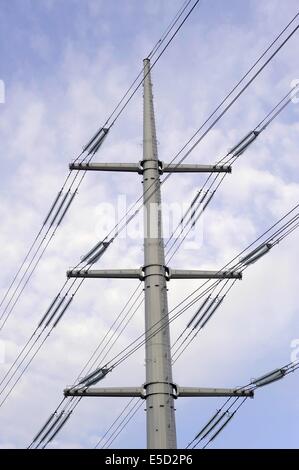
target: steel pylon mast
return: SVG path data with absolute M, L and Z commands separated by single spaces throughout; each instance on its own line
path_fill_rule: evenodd
M 174 400 L 180 397 L 190 397 L 253 396 L 253 392 L 248 390 L 212 388 L 180 387 L 173 382 L 166 282 L 173 279 L 241 279 L 240 272 L 224 271 L 208 271 L 171 269 L 165 265 L 164 246 L 162 227 L 160 176 L 163 172 L 189 173 L 200 172 L 231 172 L 231 167 L 226 165 L 166 164 L 158 160 L 157 142 L 152 88 L 150 59 L 144 59 L 143 160 L 138 163 L 72 163 L 69 168 L 77 170 L 134 172 L 143 175 L 144 220 L 144 266 L 138 269 L 88 270 L 90 271 L 74 270 L 67 271 L 68 277 L 100 278 L 134 278 L 144 282 L 145 312 L 145 336 L 146 374 L 144 386 L 135 387 L 120 387 L 76 389 L 72 388 L 64 390 L 65 396 L 101 397 L 140 397 L 146 401 L 147 443 L 148 449 L 175 449 L 177 445 Z
M 159 167 L 155 121 L 152 88 L 149 59 L 144 59 L 144 105 L 143 128 L 143 180 L 144 202 L 144 276 L 146 347 L 146 382 L 147 404 L 147 440 L 149 448 L 176 448 L 176 433 L 173 397 L 174 391 L 172 376 L 172 371 L 168 314 L 167 292 L 165 274 L 165 266 L 164 243 L 162 233 L 161 197 Z M 157 325 L 164 325 L 154 337 L 150 334 Z

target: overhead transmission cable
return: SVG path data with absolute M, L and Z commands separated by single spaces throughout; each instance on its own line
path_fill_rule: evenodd
M 173 347 L 180 343 L 176 348 L 172 356 L 174 360 L 175 363 L 210 319 L 215 312 L 220 306 L 225 298 L 236 282 L 236 280 L 221 280 L 216 283 L 214 288 L 199 306 L 183 331 L 174 343 Z M 272 247 L 294 231 L 299 225 L 296 221 L 299 219 L 299 213 L 294 216 L 285 224 L 247 255 L 240 259 L 238 264 L 234 265 L 232 269 L 237 270 L 242 273 L 252 264 L 267 253 L 269 252 Z M 215 294 L 215 289 L 220 285 L 220 290 Z M 293 229 L 289 229 L 292 225 Z M 185 332 L 186 334 L 184 339 Z
M 173 257 L 205 211 L 227 174 L 222 175 L 219 174 L 215 175 L 210 174 L 206 179 L 202 186 L 193 199 L 190 205 L 165 244 L 166 247 L 172 242 L 166 254 L 171 256 L 167 259 L 170 261 Z M 286 107 L 292 100 L 293 94 L 299 87 L 298 83 L 294 88 L 287 93 L 271 110 L 261 122 L 251 131 L 223 157 L 216 162 L 215 166 L 220 164 L 228 164 L 233 165 L 260 135 Z M 179 241 L 179 245 L 171 255 L 172 250 Z M 179 231 L 177 239 L 175 236 Z M 204 188 L 210 183 L 207 189 Z
M 271 56 L 267 61 L 254 76 L 247 85 L 246 84 L 243 90 L 246 89 L 253 80 L 257 76 L 276 54 L 281 48 L 290 38 L 298 28 L 299 26 L 297 26 L 293 32 L 288 36 L 278 48 Z M 221 118 L 224 113 L 223 113 L 216 119 L 218 120 Z M 228 108 L 233 104 L 231 103 L 225 110 L 224 112 L 226 112 Z M 238 95 L 237 97 L 239 97 L 242 92 L 242 90 Z M 186 155 L 183 159 L 187 157 L 189 155 Z M 196 145 L 200 142 L 198 140 Z M 188 150 L 188 154 L 190 153 Z M 118 230 L 117 235 L 119 232 Z M 182 161 L 181 159 L 180 163 Z M 166 179 L 165 177 L 164 181 Z M 210 127 L 209 130 L 211 129 Z M 194 147 L 193 145 L 193 147 L 192 150 Z
M 231 419 L 230 417 L 229 419 Z M 275 117 L 275 116 L 274 115 L 274 117 Z M 242 403 L 243 403 L 243 402 L 242 401 Z
M 193 151 L 196 146 L 214 126 L 238 98 L 248 87 L 252 82 L 272 59 L 283 46 L 292 36 L 296 32 L 299 27 L 299 24 L 287 37 L 253 76 L 249 81 L 226 107 L 202 135 L 188 151 L 180 161 L 178 165 Z M 172 162 L 176 159 L 216 112 L 227 99 L 250 72 L 254 67 L 265 55 L 276 41 L 280 38 L 283 33 L 298 15 L 298 13 L 275 39 L 266 50 L 237 84 L 203 124 L 176 155 L 173 159 Z M 108 235 L 108 236 L 116 230 L 114 238 L 123 230 L 132 219 L 136 216 L 143 204 L 136 210 L 132 216 L 127 219 L 128 214 L 142 197 L 141 196 L 127 212 L 121 220 Z M 125 224 L 119 229 L 118 226 L 126 218 Z M 162 184 L 171 176 L 168 174 L 161 183 Z M 81 182 L 85 174 L 84 172 L 81 180 Z M 90 144 L 94 144 L 92 140 Z M 53 205 L 51 209 L 53 211 Z M 154 185 L 153 181 L 152 185 Z
M 176 168 L 185 160 L 196 147 L 213 128 L 216 124 L 224 115 L 257 77 L 271 61 L 275 56 L 294 34 L 299 28 L 298 24 L 279 45 L 275 50 L 234 97 L 230 102 L 220 113 L 184 155 L 175 165 Z M 135 218 L 145 203 L 156 191 L 156 180 L 153 181 L 145 193 L 149 193 L 143 202 L 139 203 L 144 197 L 144 195 L 140 196 L 131 206 L 107 235 L 106 238 L 113 236 L 113 240 L 115 238 L 125 229 L 129 222 Z M 211 119 L 228 99 L 254 68 L 258 62 L 262 59 L 274 44 L 276 43 L 283 33 L 299 14 L 299 12 L 292 20 L 267 48 L 264 52 L 249 70 L 239 81 L 209 116 L 180 150 L 167 165 L 172 164 L 184 151 L 192 141 Z M 170 173 L 162 179 L 160 185 L 162 185 L 168 180 L 172 173 Z
M 277 109 L 278 105 L 277 105 L 267 114 L 266 118 L 267 118 Z M 290 93 L 294 92 L 293 91 L 293 90 L 286 95 L 284 97 L 278 104 L 280 105 L 286 98 L 289 98 Z M 255 130 L 259 128 L 261 124 L 265 122 L 265 118 L 256 126 Z M 217 304 L 217 308 L 220 306 L 219 301 Z M 237 145 L 233 148 L 237 148 L 240 146 L 238 145 Z M 229 291 L 231 287 L 228 287 L 227 293 Z M 245 151 L 245 148 L 243 148 L 242 153 Z M 219 296 L 220 294 L 222 289 L 221 289 L 218 294 Z M 264 127 L 265 128 L 267 127 L 267 123 Z M 240 142 L 243 142 L 244 138 L 243 140 Z M 226 282 L 226 283 L 227 284 L 229 281 Z M 224 297 L 223 297 L 221 301 L 222 301 Z M 240 156 L 239 152 L 238 155 Z M 278 110 L 281 111 L 281 110 L 282 109 Z M 289 102 L 288 100 L 287 103 Z M 215 288 L 217 287 L 216 285 Z M 235 282 L 234 280 L 233 282 Z M 142 292 L 141 293 L 142 295 Z
M 202 139 L 206 135 L 238 98 L 248 87 L 252 82 L 272 59 L 276 54 L 298 29 L 299 24 L 284 40 L 261 67 L 245 85 L 233 100 L 225 108 L 209 127 L 204 133 L 188 151 L 178 164 L 179 165 L 191 152 Z M 142 198 L 141 196 L 124 216 L 109 233 L 106 238 L 110 236 L 115 231 L 113 239 L 118 235 L 137 214 L 143 205 L 143 203 L 128 219 L 127 217 L 130 212 Z M 230 95 L 235 91 L 238 86 L 248 75 L 254 67 L 265 55 L 280 37 L 283 33 L 299 14 L 297 14 L 278 36 L 275 39 L 254 64 L 231 91 L 224 100 L 222 100 L 221 104 L 225 102 Z M 221 106 L 220 104 L 216 109 L 182 148 L 173 159 L 172 162 L 177 158 L 192 140 L 217 111 Z M 165 177 L 161 183 L 162 185 L 167 180 L 170 174 Z M 120 223 L 125 219 L 125 223 L 119 228 Z
M 194 334 L 194 335 L 185 346 L 183 350 L 182 349 L 182 345 L 188 340 L 189 336 L 187 337 L 179 347 L 179 349 L 175 352 L 173 356 L 177 355 L 177 356 L 174 361 L 175 362 L 195 338 L 200 330 L 201 329 L 197 329 L 197 330 Z M 211 313 L 209 315 L 207 319 L 203 323 L 202 328 L 210 317 L 220 305 L 226 296 L 229 291 L 232 287 L 233 283 L 234 285 L 236 281 L 235 279 L 232 284 L 227 288 L 225 294 L 222 295 L 220 301 L 218 301 Z M 226 285 L 232 281 L 228 280 L 227 280 L 225 284 L 220 290 L 217 295 L 217 297 L 213 300 L 217 300 L 217 299 Z M 276 105 L 267 115 L 266 117 L 269 117 L 276 110 L 278 105 Z M 288 98 L 291 92 L 290 92 L 278 103 L 280 104 L 287 98 Z M 255 130 L 259 127 L 261 123 L 259 123 Z M 218 284 L 214 287 L 213 291 L 215 290 Z M 266 120 L 264 119 L 263 119 L 262 123 Z M 242 153 L 243 153 L 245 149 L 244 148 Z M 180 349 L 181 349 L 181 353 L 179 350 Z M 178 353 L 179 351 L 179 355 L 176 354 Z M 267 127 L 265 124 L 265 128 Z M 239 146 L 235 146 L 235 148 L 237 147 Z M 197 323 L 196 326 L 198 327 Z
M 139 296 L 136 298 L 140 285 L 133 293 L 112 324 L 108 331 L 104 335 L 99 344 L 92 354 L 90 358 L 80 372 L 77 377 L 72 386 L 75 387 L 82 377 L 83 374 L 89 374 L 94 368 L 97 361 L 104 360 L 107 355 L 112 349 L 116 341 L 114 338 L 113 344 L 110 344 L 109 350 L 105 352 L 105 350 L 116 334 L 118 338 L 124 328 L 123 323 L 131 312 L 130 319 L 134 316 L 140 305 L 140 302 L 136 309 L 136 304 L 139 300 Z M 61 421 L 66 409 L 70 412 L 73 412 L 75 408 L 79 403 L 82 397 L 72 397 L 70 398 L 66 398 L 61 401 L 51 416 L 55 414 L 59 416 Z M 41 435 L 48 431 L 48 426 L 44 425 L 40 434 Z M 36 445 L 36 440 L 33 440 L 29 447 Z M 43 439 L 43 445 L 47 445 L 48 441 Z M 64 412 L 62 414 L 62 407 Z M 126 326 L 128 322 L 124 325 Z
M 57 224 L 45 247 L 33 268 L 27 280 L 25 280 L 24 285 L 8 313 L 0 329 L 3 327 L 30 279 L 33 273 L 40 261 L 42 256 L 55 234 L 58 227 L 64 218 L 80 187 L 87 171 L 83 172 L 75 189 L 71 194 L 71 190 L 80 173 L 79 169 L 75 174 L 65 195 L 63 195 L 63 191 L 71 177 L 72 169 L 68 175 L 62 187 L 58 193 L 45 219 L 41 228 L 35 238 L 20 266 L 13 278 L 1 301 L 0 306 L 3 304 L 10 293 L 38 240 L 53 214 L 54 210 L 58 208 L 42 240 L 28 265 L 11 297 L 7 306 L 0 316 L 0 320 L 2 319 L 10 305 L 27 273 L 36 258 L 54 223 Z M 112 112 L 105 123 L 84 148 L 82 152 L 75 158 L 74 162 L 80 159 L 84 153 L 88 153 L 81 161 L 81 163 L 88 159 L 88 163 L 92 160 L 96 152 L 98 151 L 110 129 L 114 124 L 142 84 L 143 79 L 138 83 L 134 90 L 108 128 L 105 127 L 135 84 L 139 76 L 144 72 L 142 70 Z M 174 19 L 163 34 L 161 38 L 150 53 L 151 57 L 154 57 L 166 40 L 171 32 L 185 12 L 191 1 L 187 1 L 179 10 Z M 192 7 L 186 14 L 151 67 L 151 70 L 161 57 L 199 2 L 199 0 L 197 0 Z
M 217 425 L 222 421 L 221 425 L 206 444 L 207 446 L 216 437 L 229 422 L 233 417 L 246 400 L 246 398 L 243 399 L 240 404 L 236 406 L 234 411 L 230 412 L 231 408 L 236 404 L 240 397 L 237 397 L 233 402 L 226 410 L 226 411 L 219 416 L 216 422 L 215 419 L 221 410 L 218 410 L 215 416 L 209 421 L 208 425 L 204 427 L 205 434 L 202 432 L 197 435 L 197 437 L 201 434 L 201 438 L 199 442 L 207 436 L 214 428 Z M 222 295 L 221 299 L 223 300 L 224 298 L 233 286 L 237 280 L 233 280 L 230 286 L 226 289 L 225 294 Z M 220 290 L 217 295 L 218 296 L 220 295 L 222 290 L 224 290 L 226 285 L 232 281 L 228 279 L 224 284 L 224 285 Z M 191 341 L 189 342 L 174 360 L 173 362 L 176 362 L 178 358 L 184 351 Z M 244 258 L 247 259 L 251 258 L 248 255 Z M 225 404 L 232 399 L 230 397 Z M 244 271 L 248 266 L 248 265 L 243 268 Z M 123 413 L 127 405 L 126 405 L 122 413 Z M 296 369 L 293 365 L 293 369 L 296 370 Z M 134 406 L 135 406 L 139 403 L 137 402 Z M 208 431 L 205 429 L 209 427 Z M 199 444 L 197 443 L 193 448 Z M 175 351 L 173 358 L 176 354 Z M 256 253 L 257 249 L 254 250 Z M 141 402 L 140 406 L 143 404 Z M 109 428 L 107 432 L 111 429 Z M 111 440 L 113 434 L 110 438 Z M 115 429 L 114 434 L 116 433 Z M 195 318 L 192 319 L 195 320 Z M 296 366 L 299 367 L 299 365 Z M 215 287 L 213 290 L 214 291 Z M 197 332 L 195 335 L 196 336 Z M 119 432 L 117 435 L 118 436 Z
M 299 204 L 296 206 L 290 211 L 285 215 L 279 219 L 279 221 L 274 224 L 257 239 L 256 241 L 260 240 L 262 236 L 269 233 L 269 232 L 273 227 L 277 226 L 278 223 L 286 218 L 295 208 L 299 206 Z M 185 310 L 189 308 L 192 305 L 198 300 L 198 296 L 197 299 L 193 300 L 191 304 L 190 302 L 184 309 Z M 253 243 L 239 254 L 238 256 L 244 253 L 248 248 L 252 246 L 255 242 Z M 273 239 L 273 234 L 271 234 L 268 238 L 267 240 L 272 239 Z M 276 232 L 278 233 L 282 231 L 279 228 Z M 285 225 L 285 227 L 287 227 L 289 223 L 288 221 Z M 138 348 L 142 346 L 139 343 Z M 179 314 L 183 313 L 184 312 L 180 311 Z M 131 351 L 131 353 L 134 353 L 136 351 Z M 173 318 L 169 321 L 173 321 L 174 318 Z M 158 333 L 155 330 L 154 334 Z M 189 296 L 186 298 L 190 298 L 190 294 Z M 180 305 L 183 303 L 181 302 L 179 305 Z M 247 254 L 247 258 L 248 260 L 248 256 Z M 295 217 L 294 215 L 293 220 Z M 236 258 L 237 257 L 233 258 L 236 259 Z M 136 342 L 135 340 L 134 344 Z M 256 248 L 255 251 L 257 250 Z
M 148 330 L 132 342 L 122 351 L 116 356 L 108 362 L 105 366 L 113 369 L 125 360 L 134 353 L 141 347 L 145 344 L 146 340 L 145 339 L 141 340 L 149 331 Z M 198 301 L 203 295 L 201 294 L 191 301 L 185 306 L 175 314 L 172 312 L 174 312 L 184 303 L 197 292 L 203 288 L 210 281 L 206 281 L 200 288 L 196 289 L 168 313 L 170 314 L 173 313 L 170 317 L 169 315 L 169 324 L 173 321 Z M 152 330 L 156 328 L 147 338 L 152 337 L 157 334 L 157 332 L 162 330 L 166 326 L 163 324 L 158 327 L 158 321 L 157 324 L 155 324 L 149 329 Z M 276 242 L 275 233 L 270 235 L 268 239 L 273 240 L 273 247 Z M 235 266 L 239 265 L 239 261 L 236 265 L 229 268 L 230 271 L 235 269 Z M 223 269 L 232 263 L 234 259 L 222 268 Z M 248 249 L 250 245 L 238 255 L 239 256 Z M 214 287 L 214 286 L 206 288 L 206 292 Z M 295 207 L 299 207 L 298 203 Z M 288 223 L 284 225 L 288 226 Z M 165 315 L 165 321 L 167 316 Z M 252 244 L 256 243 L 257 240 Z M 127 353 L 125 352 L 129 349 Z
M 137 398 L 125 416 L 119 423 L 111 433 L 111 434 L 104 444 L 101 448 L 103 449 L 106 448 L 110 448 L 112 444 L 119 435 L 134 417 L 139 410 L 143 405 L 143 401 L 141 398 Z M 96 447 L 98 446 L 97 444 Z
M 133 354 L 141 347 L 145 344 L 146 340 L 140 341 L 136 346 L 136 343 L 146 334 L 143 334 L 125 348 L 104 366 L 107 370 L 111 370 L 128 358 L 129 356 Z M 289 211 L 252 243 L 222 268 L 223 269 L 232 264 L 232 262 L 245 252 L 258 241 L 267 234 L 282 221 L 296 209 L 299 205 L 298 203 L 294 208 Z M 220 282 L 216 280 L 216 283 L 208 288 L 194 299 L 169 318 L 169 323 L 186 311 L 192 306 L 210 290 L 213 289 L 215 284 Z M 197 289 L 191 294 L 190 294 L 173 309 L 172 309 L 170 313 L 175 312 L 177 308 L 182 306 L 186 300 L 189 300 L 192 295 L 202 289 L 209 281 L 206 281 L 204 285 Z M 281 233 L 282 229 L 278 228 L 275 232 L 270 234 L 267 238 L 267 244 L 270 239 L 275 243 L 275 237 L 276 233 Z M 161 326 L 157 325 L 153 325 L 152 330 L 156 327 L 159 327 L 151 333 L 150 337 L 155 335 L 160 329 L 164 328 L 164 325 Z M 248 261 L 258 251 L 258 247 L 256 247 L 253 254 L 247 254 L 243 259 Z M 290 220 L 284 224 L 285 229 L 290 226 Z M 235 266 L 240 265 L 239 261 Z M 230 269 L 234 269 L 233 265 Z M 134 347 L 130 349 L 131 345 Z M 293 216 L 294 219 L 297 216 Z
M 206 440 L 206 442 L 202 448 L 206 448 L 222 431 L 238 411 L 248 398 L 248 397 L 243 398 L 239 397 L 235 398 L 230 396 L 221 407 L 212 417 L 207 424 L 203 426 L 186 448 L 190 448 L 192 445 L 192 449 L 196 448 L 202 441 Z M 265 374 L 258 378 L 253 379 L 245 386 L 236 388 L 236 391 L 246 390 L 249 391 L 253 391 L 261 387 L 265 386 L 282 379 L 287 375 L 296 371 L 299 367 L 299 361 L 289 362 L 289 363 L 282 367 L 280 367 Z M 230 410 L 234 408 L 232 412 Z

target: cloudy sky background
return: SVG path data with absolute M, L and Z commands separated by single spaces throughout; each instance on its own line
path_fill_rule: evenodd
M 174 0 L 114 0 L 110 3 L 99 0 L 0 0 L 0 18 L 1 78 L 6 85 L 6 103 L 0 105 L 0 130 L 2 149 L 0 216 L 1 266 L 0 291 L 3 295 L 61 185 L 67 172 L 67 165 L 101 124 L 138 73 L 145 57 L 182 3 Z M 279 0 L 250 1 L 202 1 L 152 73 L 160 160 L 169 161 L 297 11 L 297 1 L 287 0 L 282 11 Z M 175 365 L 173 378 L 180 386 L 236 386 L 290 361 L 291 342 L 298 338 L 298 236 L 296 232 L 249 269 L 203 332 Z M 186 243 L 172 261 L 172 266 L 179 268 L 220 268 L 296 203 L 299 197 L 298 128 L 299 104 L 292 104 L 241 158 L 215 198 L 204 220 L 202 246 L 196 250 Z M 136 286 L 134 281 L 90 280 L 85 282 L 72 306 L 0 412 L 0 447 L 25 448 L 60 400 L 63 388 L 72 382 Z M 116 203 L 119 195 L 127 195 L 128 204 L 140 196 L 142 187 L 139 175 L 88 174 L 68 215 L 2 333 L 5 349 L 5 361 L 0 370 L 3 375 L 30 335 L 41 316 L 65 280 L 65 273 L 97 240 L 102 202 Z M 256 125 L 289 89 L 292 81 L 298 78 L 298 32 L 189 158 L 187 162 L 214 163 L 240 138 Z M 257 391 L 255 399 L 248 402 L 212 446 L 219 448 L 298 447 L 298 422 L 299 416 L 298 375 L 294 374 L 281 381 Z M 125 400 L 89 398 L 81 402 L 74 416 L 53 443 L 53 447 L 92 448 L 125 404 Z M 142 93 L 141 89 L 110 133 L 96 160 L 137 162 L 142 157 Z M 204 399 L 181 399 L 176 402 L 178 445 L 184 447 L 224 400 Z M 142 266 L 142 241 L 128 238 L 113 244 L 97 266 L 108 268 Z M 166 202 L 189 202 L 203 180 L 201 176 L 173 175 L 162 189 Z M 144 351 L 140 351 L 106 378 L 105 385 L 141 385 L 144 380 Z M 115 447 L 145 447 L 145 412 L 141 411 L 114 443 Z M 172 307 L 200 284 L 196 282 L 173 281 L 169 285 L 169 303 Z M 114 351 L 114 354 L 143 331 L 143 313 L 142 307 Z M 191 316 L 192 310 L 173 325 L 172 338 L 183 328 Z

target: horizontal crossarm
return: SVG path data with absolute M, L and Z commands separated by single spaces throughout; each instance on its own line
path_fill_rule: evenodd
M 178 164 L 180 165 L 172 164 L 163 164 L 162 169 L 163 173 L 231 173 L 231 166 L 225 165 L 213 165 L 191 164 Z
M 209 388 L 187 387 L 177 387 L 177 396 L 180 397 L 224 397 L 228 396 L 235 397 L 249 397 L 253 398 L 254 394 L 253 390 L 242 390 L 227 388 Z
M 64 391 L 64 397 L 73 396 L 99 397 L 136 397 L 145 398 L 145 391 L 143 387 L 109 387 L 107 388 L 90 388 L 86 389 L 66 388 Z
M 64 397 L 72 396 L 89 397 L 137 397 L 145 399 L 147 397 L 147 393 L 144 387 L 114 387 L 100 388 L 94 387 L 86 389 L 66 388 L 64 391 Z M 182 387 L 175 386 L 176 392 L 175 398 L 186 397 L 247 397 L 254 398 L 254 390 L 226 388 L 214 388 Z
M 95 270 L 75 269 L 67 271 L 67 278 L 108 278 L 121 279 L 119 278 L 128 279 L 138 279 L 142 281 L 145 279 L 143 267 L 139 269 L 113 269 Z M 165 268 L 165 274 L 166 280 L 177 279 L 242 279 L 242 273 L 237 271 L 218 271 L 196 270 L 187 270 L 173 269 Z
M 77 270 L 75 269 L 67 271 L 67 277 L 70 278 L 113 278 L 136 279 L 143 280 L 143 273 L 141 269 L 116 269 L 108 270 L 110 269 L 98 270 Z
M 139 173 L 143 171 L 139 164 L 133 163 L 71 163 L 68 167 L 72 170 L 97 171 L 105 171 L 128 172 L 137 172 Z
M 158 165 L 160 173 L 231 173 L 231 166 L 227 165 L 215 165 L 193 164 L 166 164 L 162 162 L 158 162 Z M 138 163 L 95 163 L 91 162 L 75 163 L 71 163 L 68 167 L 72 170 L 95 171 L 129 172 L 133 172 L 141 174 L 143 173 L 143 163 L 142 161 Z
M 237 271 L 217 271 L 195 270 L 169 269 L 169 279 L 242 279 L 242 273 Z

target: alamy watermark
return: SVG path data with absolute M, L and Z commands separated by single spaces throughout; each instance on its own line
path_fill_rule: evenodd
M 143 209 L 137 211 L 137 207 L 133 211 L 128 203 L 126 195 L 119 195 L 115 204 L 108 203 L 102 203 L 96 207 L 96 223 L 95 230 L 97 237 L 101 239 L 109 233 L 116 234 L 122 239 L 141 240 L 144 236 L 147 238 L 158 238 L 161 234 L 164 239 L 174 238 L 175 239 L 186 240 L 188 248 L 194 247 L 196 249 L 202 245 L 203 237 L 203 205 L 199 204 L 193 207 L 186 203 L 163 203 L 160 205 L 155 203 L 151 203 L 148 208 L 143 207 Z M 125 218 L 122 214 L 128 214 Z

